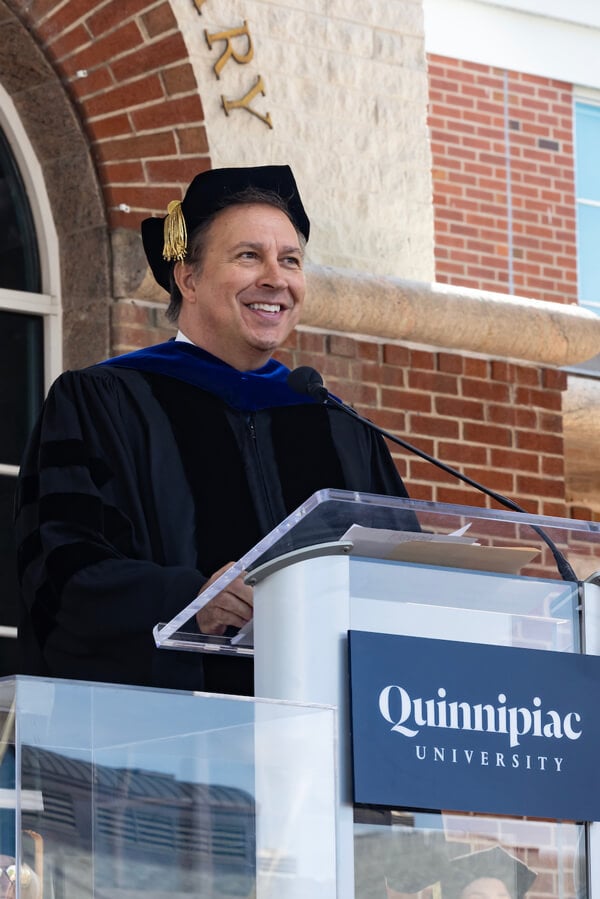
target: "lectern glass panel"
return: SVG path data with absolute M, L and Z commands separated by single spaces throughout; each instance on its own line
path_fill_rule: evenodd
M 29 899 L 142 899 L 201 897 L 208 899 L 299 899 L 306 896 L 335 899 L 335 811 L 334 716 L 332 709 L 186 693 L 29 678 L 0 681 L 0 836 L 1 896 L 14 896 L 7 878 L 20 879 L 20 896 Z
M 228 652 L 229 640 L 206 640 L 190 629 L 188 623 L 202 604 L 222 590 L 240 573 L 257 572 L 270 563 L 287 564 L 309 548 L 336 544 L 353 556 L 397 561 L 427 569 L 438 568 L 442 594 L 447 595 L 446 584 L 451 585 L 456 599 L 460 588 L 459 576 L 443 575 L 444 570 L 462 571 L 464 577 L 478 570 L 491 574 L 518 577 L 521 585 L 530 579 L 540 584 L 547 581 L 558 582 L 552 587 L 531 587 L 531 602 L 555 606 L 552 616 L 562 601 L 571 609 L 573 595 L 567 588 L 594 575 L 600 567 L 600 528 L 591 522 L 441 504 L 335 490 L 325 490 L 315 494 L 253 547 L 194 601 L 185 606 L 170 622 L 157 623 L 154 634 L 157 645 L 165 648 Z M 509 603 L 510 581 L 499 577 L 487 579 L 485 588 L 505 595 L 500 604 L 503 615 Z M 240 643 L 234 651 L 249 652 L 247 647 Z M 418 572 L 413 568 L 413 579 L 418 582 Z

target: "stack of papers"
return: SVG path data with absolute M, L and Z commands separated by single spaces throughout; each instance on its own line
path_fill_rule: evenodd
M 371 558 L 422 564 L 515 574 L 540 553 L 536 547 L 512 547 L 484 546 L 465 534 L 470 525 L 450 534 L 438 534 L 370 528 L 355 524 L 346 531 L 341 540 L 353 542 L 352 555 Z

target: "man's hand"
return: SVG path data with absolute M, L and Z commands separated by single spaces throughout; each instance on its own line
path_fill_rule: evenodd
M 201 609 L 196 614 L 196 620 L 201 633 L 209 635 L 222 636 L 225 632 L 226 628 L 231 626 L 240 628 L 252 618 L 253 612 L 253 590 L 251 586 L 245 584 L 241 574 L 221 592 L 214 597 Z M 221 575 L 235 563 L 230 562 L 214 573 L 206 583 L 200 592 L 205 590 Z

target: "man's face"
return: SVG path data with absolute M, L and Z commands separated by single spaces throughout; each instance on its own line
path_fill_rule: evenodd
M 461 894 L 461 899 L 512 899 L 511 894 L 502 880 L 491 877 L 481 877 L 471 882 L 468 886 L 464 888 Z
M 303 255 L 295 228 L 283 212 L 266 204 L 230 206 L 218 214 L 206 235 L 203 258 L 200 267 L 181 263 L 175 267 L 175 276 L 183 298 L 178 326 L 188 338 L 206 350 L 239 370 L 252 370 L 264 365 L 277 347 L 282 344 L 299 321 L 305 290 Z

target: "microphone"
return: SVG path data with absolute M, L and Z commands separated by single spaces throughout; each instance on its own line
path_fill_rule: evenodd
M 329 393 L 319 372 L 309 366 L 300 366 L 290 372 L 287 378 L 288 386 L 297 393 L 310 396 L 316 400 L 339 409 L 386 438 L 491 498 L 513 511 L 529 515 L 525 509 L 507 497 L 487 487 L 399 437 L 381 428 Z M 570 564 L 549 536 L 538 526 L 530 525 L 551 550 L 559 572 L 564 580 L 578 582 L 578 578 Z
M 300 366 L 293 370 L 288 374 L 287 381 L 288 386 L 296 392 L 300 394 L 306 394 L 322 402 L 326 402 L 329 397 L 329 392 L 324 386 L 322 377 L 315 369 L 308 366 Z

